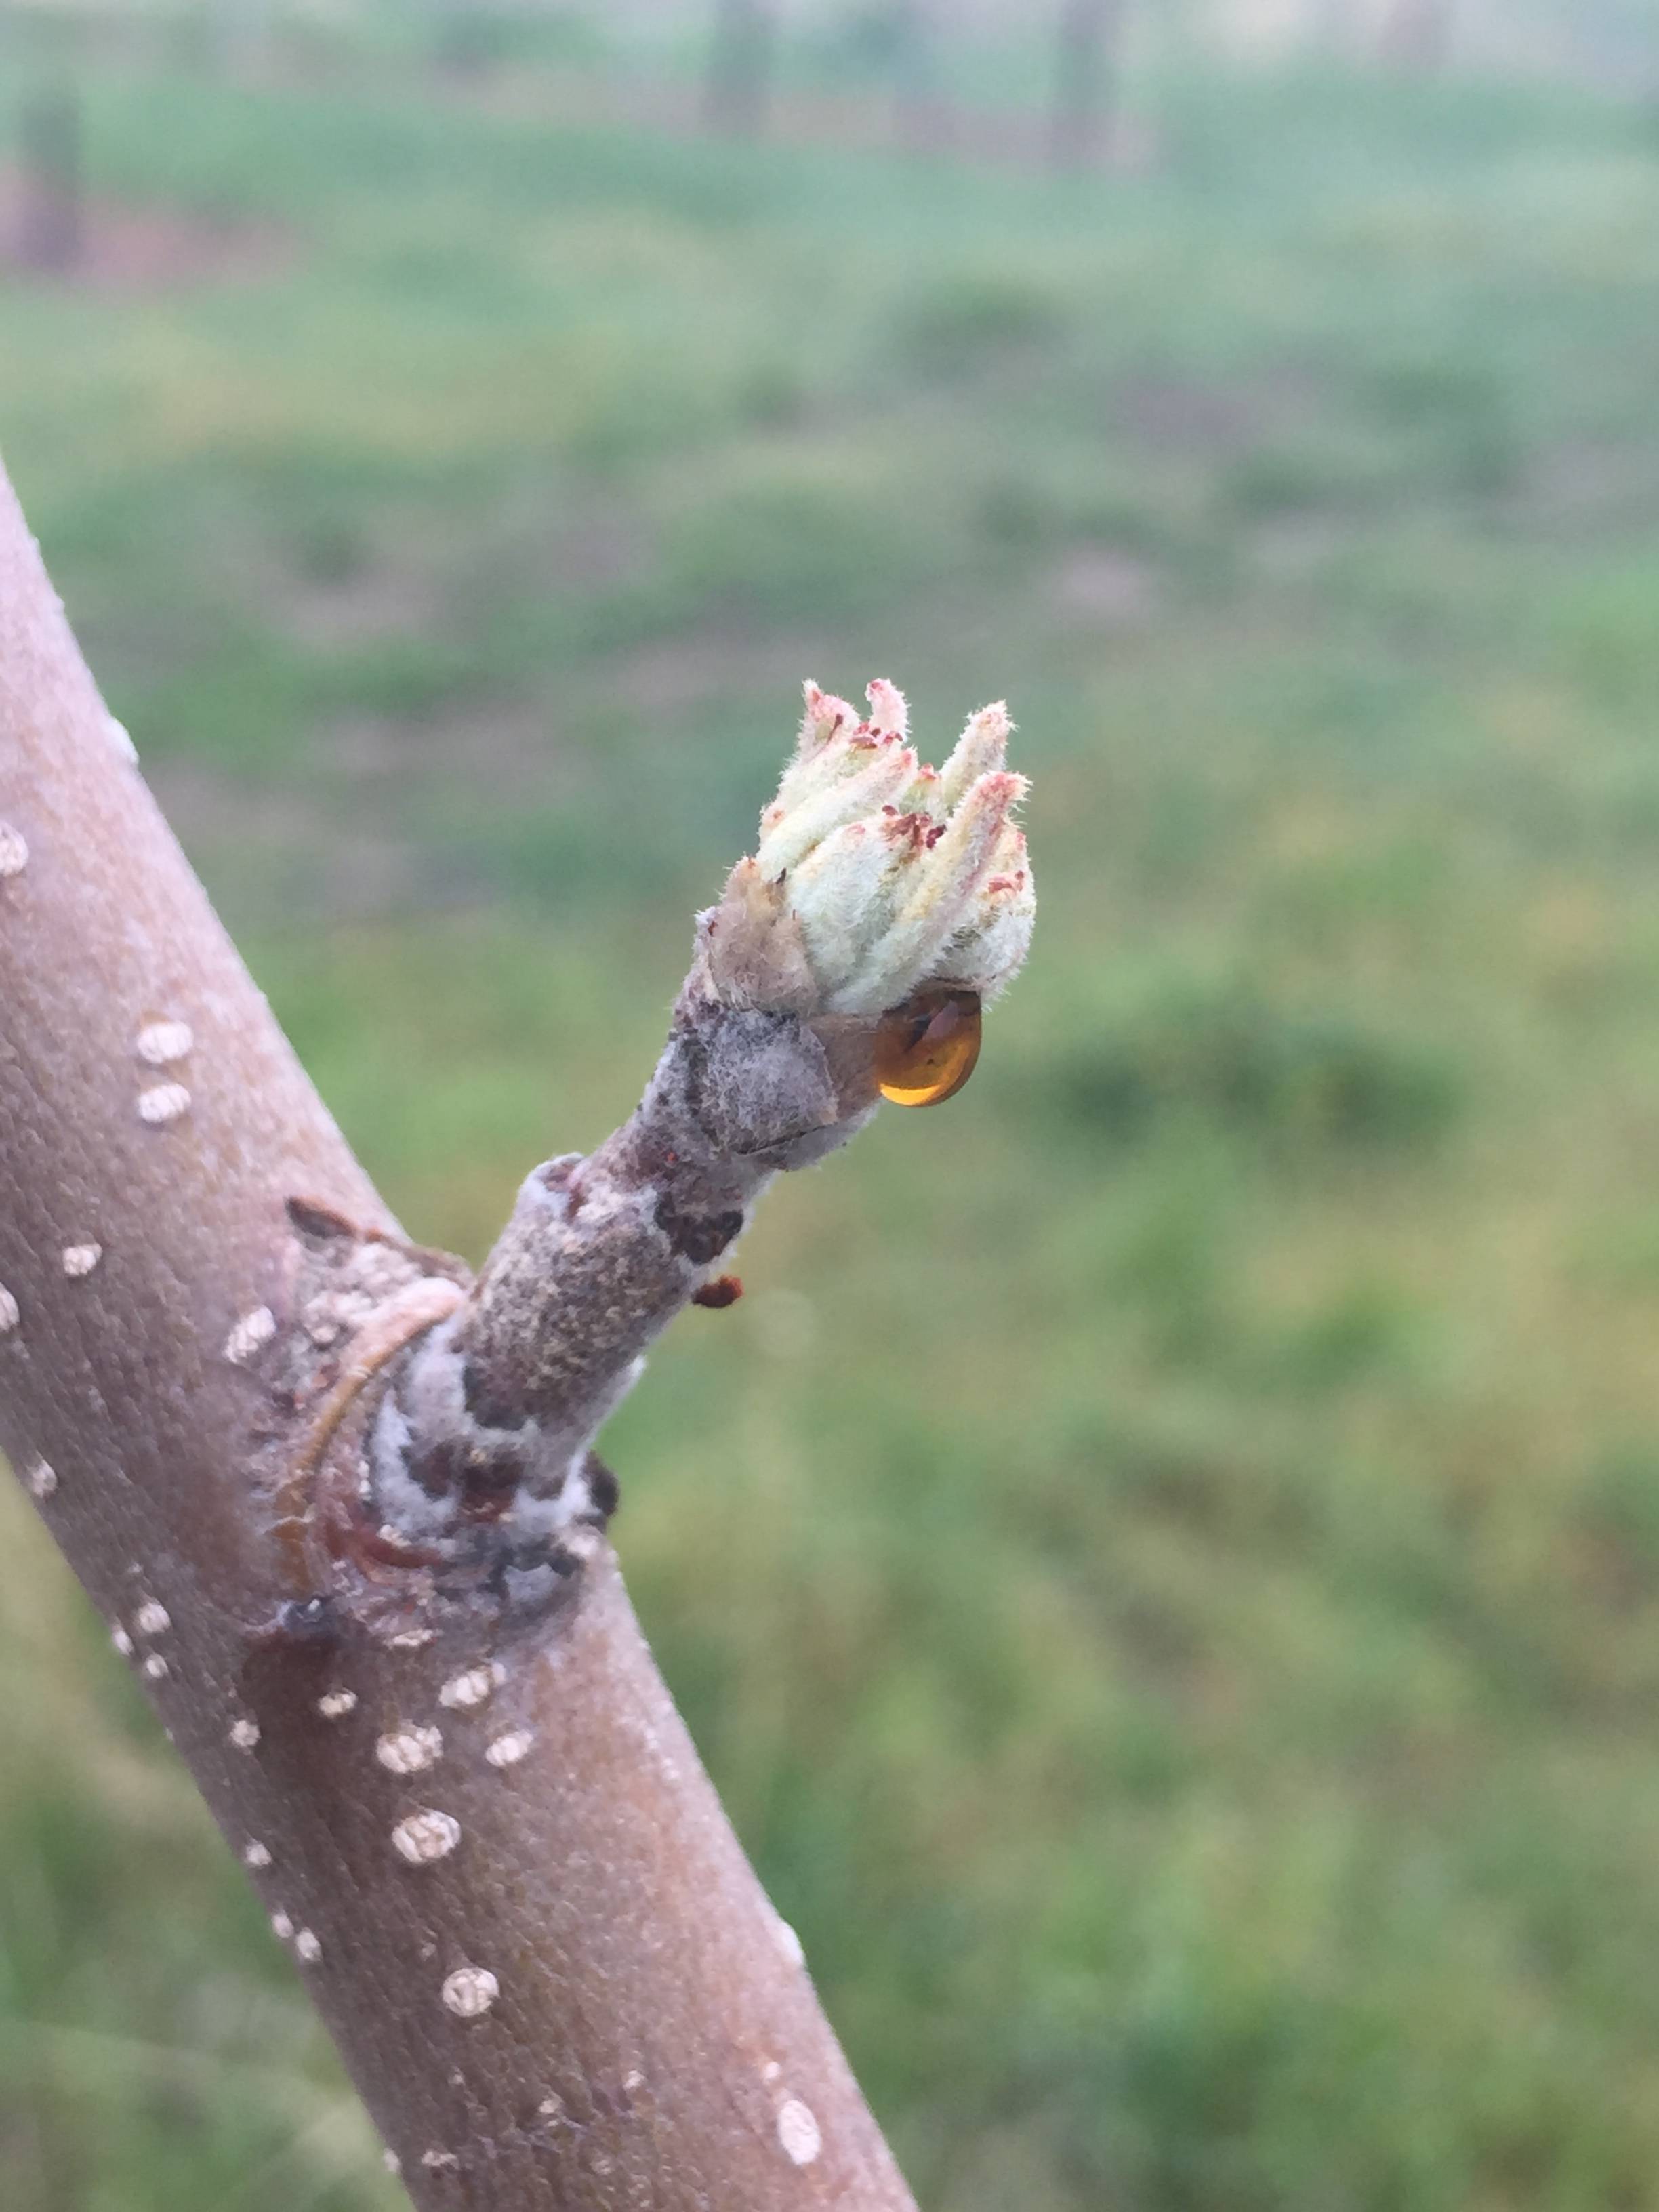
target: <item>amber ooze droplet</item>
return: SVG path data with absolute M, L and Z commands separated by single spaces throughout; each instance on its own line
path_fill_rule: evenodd
M 981 1040 L 981 1012 L 979 994 L 964 989 L 939 988 L 921 992 L 880 1018 L 875 1039 L 875 1076 L 883 1097 L 906 1107 L 927 1107 L 951 1098 L 966 1084 L 976 1064 Z

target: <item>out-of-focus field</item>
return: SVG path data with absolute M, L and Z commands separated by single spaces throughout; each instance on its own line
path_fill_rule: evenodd
M 775 1192 L 742 1254 L 743 1304 L 680 1321 L 607 1438 L 625 1491 L 617 1537 L 641 1613 L 723 1794 L 921 2197 L 935 2212 L 1646 2212 L 1659 2201 L 1659 139 L 1643 112 L 1565 87 L 1194 71 L 1157 88 L 1158 157 L 1139 173 L 1053 179 L 983 134 L 983 158 L 908 154 L 800 127 L 749 146 L 506 73 L 437 85 L 400 62 L 235 82 L 134 52 L 87 69 L 87 145 L 102 260 L 82 283 L 0 275 L 0 442 L 110 702 L 326 1097 L 413 1233 L 480 1255 L 533 1160 L 598 1140 L 636 1095 L 703 903 L 750 837 L 811 675 L 842 691 L 890 674 L 935 756 L 988 696 L 1012 702 L 1042 895 L 1037 948 L 964 1095 L 937 1114 L 887 1113 L 848 1155 Z M 0 2202 L 9 2212 L 355 2212 L 395 2198 L 284 1955 L 25 1502 L 0 1498 Z

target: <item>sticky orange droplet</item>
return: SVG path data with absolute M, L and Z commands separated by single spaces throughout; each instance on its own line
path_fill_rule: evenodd
M 977 994 L 963 989 L 937 988 L 921 992 L 882 1017 L 875 1039 L 875 1075 L 882 1096 L 893 1103 L 918 1108 L 938 1104 L 955 1095 L 969 1080 L 978 1059 L 981 1036 L 981 1001 Z

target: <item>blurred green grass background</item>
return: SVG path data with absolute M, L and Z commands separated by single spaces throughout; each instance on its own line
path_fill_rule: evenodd
M 1641 2212 L 1659 2199 L 1659 136 L 1642 106 L 1567 82 L 1189 64 L 1148 86 L 1157 152 L 1137 173 L 1054 176 L 998 147 L 937 155 L 797 129 L 737 144 L 635 112 L 568 22 L 569 47 L 435 85 L 392 39 L 240 83 L 167 41 L 81 47 L 95 266 L 82 282 L 0 272 L 0 443 L 111 706 L 325 1094 L 411 1232 L 480 1256 L 534 1159 L 595 1142 L 629 1108 L 655 1054 L 698 906 L 750 838 L 811 675 L 842 691 L 890 674 L 934 757 L 985 698 L 1011 700 L 1042 900 L 1036 951 L 962 1098 L 937 1115 L 885 1114 L 848 1155 L 775 1191 L 741 1255 L 744 1302 L 680 1322 L 607 1438 L 625 1492 L 618 1547 L 665 1672 L 921 2197 L 937 2212 Z M 0 2203 L 15 2212 L 344 2212 L 397 2199 L 288 1966 L 89 1610 L 12 1491 L 0 1500 Z M 35 27 L 3 18 L 5 85 L 44 69 Z

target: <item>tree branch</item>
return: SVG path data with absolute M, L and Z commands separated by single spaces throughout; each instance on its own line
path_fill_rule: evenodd
M 899 2212 L 912 2203 L 817 2003 L 797 1946 L 755 1881 L 638 1632 L 603 1533 L 617 1491 L 591 1445 L 656 1333 L 702 1287 L 771 1175 L 821 1157 L 867 1118 L 896 1053 L 906 1083 L 961 1049 L 953 1028 L 1019 963 L 1031 911 L 1000 709 L 977 718 L 941 775 L 917 768 L 891 687 L 872 687 L 871 720 L 811 690 L 800 748 L 760 843 L 708 916 L 662 1062 L 638 1112 L 597 1154 L 537 1169 L 477 1284 L 457 1261 L 408 1245 L 352 1158 L 208 906 L 80 658 L 3 477 L 0 481 L 0 1438 L 258 1885 L 419 2206 L 759 2212 L 811 2203 Z

